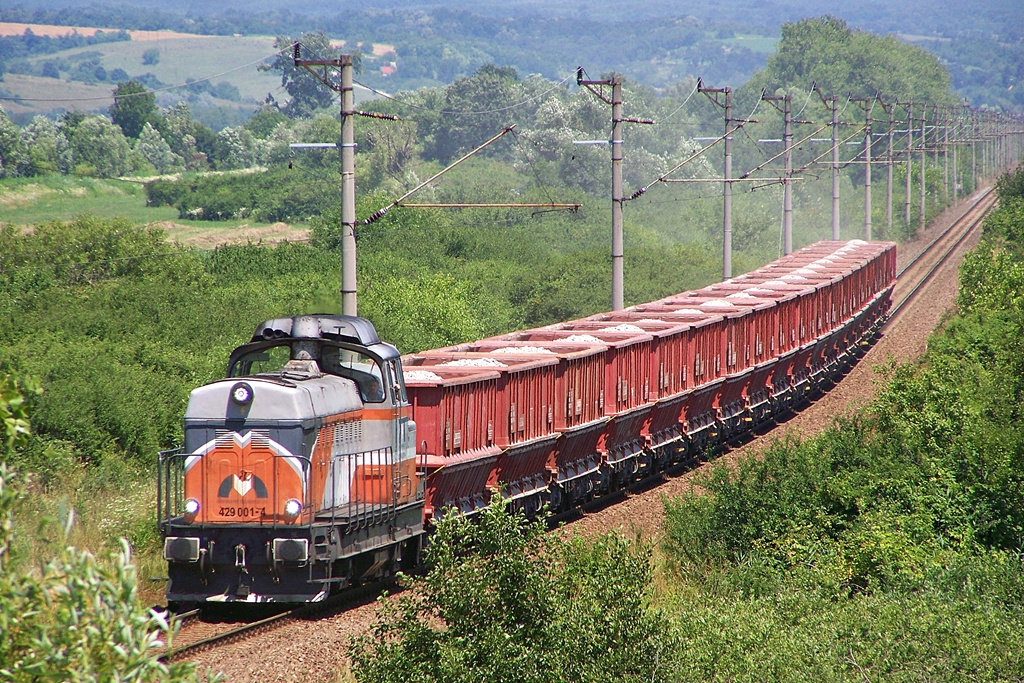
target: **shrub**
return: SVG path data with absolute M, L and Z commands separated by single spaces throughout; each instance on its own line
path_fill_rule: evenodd
M 613 535 L 592 543 L 545 534 L 543 522 L 528 523 L 523 516 L 510 514 L 499 495 L 474 523 L 455 513 L 443 517 L 426 553 L 431 568 L 426 577 L 409 579 L 411 590 L 392 601 L 383 600 L 372 633 L 355 639 L 350 648 L 358 681 L 538 681 L 669 681 L 677 651 L 664 616 L 649 607 L 650 551 Z

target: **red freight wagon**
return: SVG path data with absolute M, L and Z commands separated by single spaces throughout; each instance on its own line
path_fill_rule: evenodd
M 607 345 L 599 343 L 531 342 L 517 342 L 493 339 L 485 339 L 477 342 L 461 344 L 423 353 L 429 356 L 455 352 L 492 357 L 496 360 L 546 357 L 557 362 L 555 391 L 559 399 L 554 406 L 554 429 L 562 430 L 604 418 L 604 389 Z
M 496 371 L 479 368 L 421 368 L 415 357 L 406 357 L 403 361 L 406 389 L 417 426 L 417 453 L 424 457 L 426 472 L 426 514 L 429 519 L 446 507 L 455 507 L 467 514 L 487 504 L 489 483 L 502 448 L 494 443 L 492 418 L 495 414 L 499 396 L 500 375 Z
M 652 361 L 651 377 L 657 381 L 651 388 L 650 397 L 653 403 L 644 432 L 651 448 L 658 448 L 683 437 L 681 423 L 687 388 L 689 360 L 689 349 L 694 335 L 701 325 L 706 325 L 709 319 L 702 315 L 657 319 L 647 314 L 628 310 L 599 314 L 573 323 L 578 330 L 588 328 L 607 331 L 627 331 L 642 332 L 652 335 L 657 343 Z
M 767 352 L 777 360 L 772 369 L 769 382 L 772 400 L 777 403 L 789 392 L 791 379 L 798 356 L 799 346 L 796 341 L 796 331 L 799 326 L 801 297 L 812 290 L 796 285 L 792 286 L 782 284 L 769 288 L 759 285 L 750 285 L 741 293 L 745 296 L 769 300 L 775 302 L 776 317 Z
M 488 418 L 487 423 L 493 434 L 493 442 L 502 449 L 487 483 L 489 488 L 501 487 L 505 496 L 514 501 L 529 499 L 527 512 L 535 512 L 532 508 L 541 501 L 534 495 L 546 491 L 548 484 L 548 459 L 558 435 L 554 425 L 555 401 L 558 360 L 553 354 L 541 355 L 430 351 L 410 358 L 423 370 L 463 367 L 481 367 L 498 372 L 501 378 L 496 413 Z
M 606 462 L 613 466 L 642 452 L 648 446 L 643 431 L 652 406 L 650 402 L 650 359 L 654 353 L 655 340 L 651 335 L 634 333 L 604 332 L 593 330 L 574 330 L 571 323 L 564 323 L 564 329 L 552 329 L 544 328 L 509 334 L 487 340 L 489 344 L 505 342 L 519 342 L 531 344 L 537 342 L 600 343 L 607 347 L 605 372 L 604 413 L 608 420 L 598 440 L 597 448 Z
M 766 411 L 765 403 L 769 399 L 768 383 L 774 358 L 766 363 L 763 355 L 765 339 L 771 335 L 775 308 L 774 302 L 751 298 L 722 298 L 723 292 L 714 292 L 707 288 L 677 298 L 691 305 L 695 304 L 701 310 L 721 315 L 727 320 L 724 355 L 727 375 L 715 400 L 719 420 L 729 436 L 742 426 L 741 421 L 755 417 L 750 411 L 752 403 L 759 419 Z
M 554 355 L 498 354 L 491 353 L 433 350 L 409 357 L 421 368 L 481 368 L 498 372 L 501 377 L 500 398 L 495 407 L 496 412 L 488 420 L 489 429 L 493 431 L 493 442 L 504 447 L 554 434 L 555 389 L 559 361 Z
M 640 433 L 649 447 L 657 447 L 680 438 L 679 419 L 686 350 L 692 330 L 691 325 L 677 321 L 654 320 L 633 314 L 622 315 L 618 312 L 550 326 L 541 329 L 564 330 L 585 334 L 590 332 L 605 333 L 648 334 L 654 339 L 649 360 L 648 375 L 650 379 L 647 395 L 651 407 Z
M 650 385 L 650 358 L 654 344 L 653 336 L 645 334 L 590 331 L 586 330 L 574 331 L 569 326 L 573 323 L 564 323 L 564 329 L 538 329 L 512 333 L 485 340 L 489 343 L 498 342 L 558 342 L 578 344 L 601 344 L 607 347 L 605 383 L 603 406 L 604 414 L 609 417 L 644 406 L 649 401 Z
M 574 334 L 611 334 L 648 335 L 653 338 L 646 375 L 648 379 L 644 394 L 649 402 L 677 392 L 671 377 L 672 360 L 679 357 L 680 350 L 685 343 L 688 325 L 679 322 L 659 321 L 631 316 L 627 319 L 615 315 L 601 314 L 603 315 L 540 328 L 539 330 L 561 330 Z M 671 369 L 666 372 L 666 365 Z
M 717 414 L 716 401 L 726 373 L 723 361 L 726 332 L 729 322 L 725 317 L 677 303 L 668 303 L 661 301 L 629 307 L 626 312 L 669 321 L 687 322 L 691 327 L 683 370 L 685 398 L 681 406 L 680 423 L 696 448 L 701 448 L 714 430 Z
M 605 415 L 604 402 L 608 345 L 558 342 L 549 342 L 535 339 L 531 341 L 511 341 L 494 338 L 450 348 L 471 352 L 489 353 L 506 352 L 516 349 L 535 351 L 548 350 L 555 354 L 560 365 L 556 388 L 558 395 L 565 398 L 565 402 L 556 406 L 555 429 L 559 436 L 547 461 L 547 471 L 555 484 L 551 489 L 551 504 L 557 508 L 562 491 L 581 488 L 572 495 L 586 495 L 593 484 L 592 477 L 598 476 L 603 459 L 599 449 L 608 421 Z

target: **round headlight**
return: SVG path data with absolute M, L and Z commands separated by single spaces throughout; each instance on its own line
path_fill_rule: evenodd
M 234 385 L 231 390 L 231 400 L 241 406 L 249 405 L 253 399 L 253 389 L 247 382 L 239 382 Z
M 190 498 L 185 501 L 184 508 L 185 515 L 193 517 L 197 514 L 200 508 L 199 502 L 195 499 Z
M 291 518 L 295 518 L 300 514 L 302 507 L 301 503 L 295 499 L 289 499 L 284 506 L 285 515 Z

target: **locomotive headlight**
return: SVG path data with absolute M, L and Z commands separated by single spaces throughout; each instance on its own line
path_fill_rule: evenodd
M 231 400 L 238 405 L 245 406 L 251 403 L 253 399 L 253 389 L 247 382 L 237 382 L 231 389 Z
M 184 508 L 184 514 L 187 522 L 191 522 L 196 516 L 200 508 L 200 504 L 196 499 L 190 498 L 185 501 Z
M 295 499 L 290 499 L 285 503 L 284 510 L 286 517 L 293 519 L 298 517 L 301 511 L 302 507 L 301 503 Z

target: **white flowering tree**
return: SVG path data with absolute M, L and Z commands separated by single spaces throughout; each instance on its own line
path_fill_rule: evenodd
M 174 173 L 184 170 L 184 163 L 182 157 L 174 153 L 168 143 L 148 121 L 141 131 L 135 150 L 152 165 L 160 174 Z
M 11 120 L 4 109 L 0 106 L 0 178 L 13 177 L 20 175 L 29 158 L 18 128 Z
M 107 178 L 127 175 L 131 170 L 129 155 L 131 148 L 121 129 L 102 116 L 93 116 L 85 119 L 77 126 L 70 142 L 73 157 L 74 171 L 81 174 Z
M 21 138 L 29 156 L 28 174 L 33 175 L 55 174 L 60 172 L 60 152 L 68 146 L 67 141 L 57 127 L 54 121 L 38 114 L 30 124 L 21 131 Z

